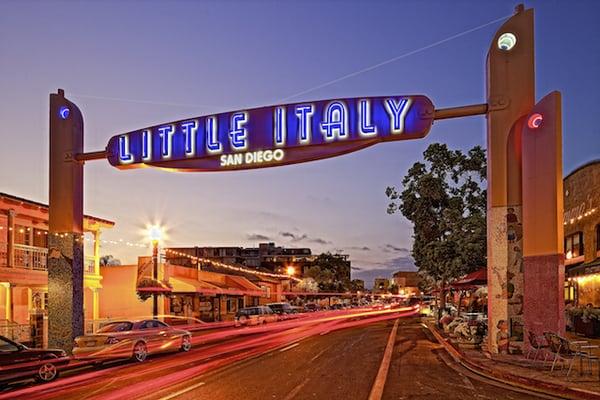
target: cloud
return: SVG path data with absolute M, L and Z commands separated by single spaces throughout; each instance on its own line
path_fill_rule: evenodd
M 307 239 L 309 237 L 305 234 L 301 234 L 303 235 L 297 234 L 295 234 L 291 232 L 280 232 L 280 236 L 288 238 L 295 242 Z
M 319 244 L 323 245 L 332 243 L 326 240 L 321 238 L 312 238 L 314 239 L 310 239 L 310 242 Z
M 398 271 L 415 271 L 419 270 L 414 266 L 414 261 L 410 255 L 400 256 L 383 261 L 378 261 L 376 262 L 364 260 L 354 260 L 352 262 L 361 266 L 352 266 L 352 279 L 361 279 L 365 281 L 365 285 L 367 288 L 371 288 L 375 278 L 387 278 L 391 279 L 393 274 Z
M 366 251 L 370 251 L 371 249 L 369 247 L 365 246 L 351 246 L 346 248 L 352 250 Z
M 410 249 L 403 247 L 398 247 L 391 244 L 387 244 L 381 248 L 384 250 L 382 251 L 387 252 L 399 252 L 410 253 Z
M 279 233 L 281 237 L 288 238 L 293 242 L 307 241 L 309 242 L 323 245 L 330 244 L 331 242 L 324 239 L 323 238 L 315 237 L 314 238 L 310 237 L 306 234 L 298 234 L 287 231 L 284 231 Z
M 252 233 L 247 235 L 247 240 L 252 241 L 267 241 L 271 240 L 271 238 L 267 236 L 260 234 L 256 233 Z

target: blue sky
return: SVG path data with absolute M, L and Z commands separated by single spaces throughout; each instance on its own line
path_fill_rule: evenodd
M 223 111 L 275 104 L 295 94 L 511 14 L 515 1 L 378 1 L 136 2 L 132 1 L 72 2 L 4 1 L 0 3 L 0 91 L 5 95 L 1 103 L 0 191 L 46 202 L 48 198 L 48 94 L 61 87 L 83 112 L 86 127 L 85 146 L 87 151 L 102 150 L 112 135 L 163 122 Z M 385 186 L 398 184 L 429 143 L 443 141 L 453 148 L 467 149 L 475 145 L 485 146 L 485 121 L 483 117 L 437 122 L 426 140 L 381 144 L 349 155 L 321 161 L 270 169 L 229 173 L 179 174 L 149 170 L 118 171 L 103 161 L 89 162 L 85 168 L 85 212 L 118 222 L 114 229 L 103 234 L 105 239 L 142 242 L 141 228 L 149 221 L 159 220 L 169 228 L 169 245 L 256 245 L 260 235 L 285 246 L 312 247 L 315 252 L 341 250 L 350 254 L 357 273 L 369 279 L 410 265 L 411 225 L 400 216 L 387 216 Z M 564 172 L 600 155 L 600 129 L 593 122 L 599 100 L 600 42 L 600 1 L 533 1 L 525 4 L 536 9 L 537 97 L 556 89 L 563 92 Z M 500 22 L 370 71 L 293 98 L 288 101 L 391 94 L 425 94 L 438 106 L 445 107 L 484 102 L 485 54 Z M 101 251 L 131 263 L 144 249 L 106 244 Z

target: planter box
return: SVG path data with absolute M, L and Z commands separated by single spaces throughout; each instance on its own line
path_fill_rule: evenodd
M 574 318 L 574 329 L 575 333 L 591 338 L 600 337 L 600 321 L 594 320 L 589 320 L 585 323 L 579 315 Z

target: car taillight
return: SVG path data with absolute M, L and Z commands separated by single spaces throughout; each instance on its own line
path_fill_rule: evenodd
M 118 338 L 110 337 L 106 340 L 106 344 L 115 344 L 119 342 Z

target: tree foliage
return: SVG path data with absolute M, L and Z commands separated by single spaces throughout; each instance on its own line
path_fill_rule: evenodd
M 472 148 L 465 154 L 459 150 L 450 150 L 445 144 L 433 143 L 424 151 L 424 162 L 416 162 L 409 170 L 402 182 L 403 190 L 399 191 L 394 187 L 387 187 L 386 194 L 391 201 L 388 207 L 388 214 L 399 212 L 412 223 L 414 228 L 412 255 L 422 275 L 427 276 L 437 283 L 442 284 L 486 265 L 486 158 L 485 151 L 479 146 Z
M 350 289 L 350 264 L 343 256 L 327 252 L 319 255 L 314 262 L 314 265 L 305 269 L 304 277 L 314 279 L 317 283 L 321 291 L 325 291 L 342 292 Z
M 102 266 L 118 266 L 122 265 L 120 260 L 115 258 L 111 255 L 104 255 L 106 256 L 101 256 L 99 260 L 99 264 Z

